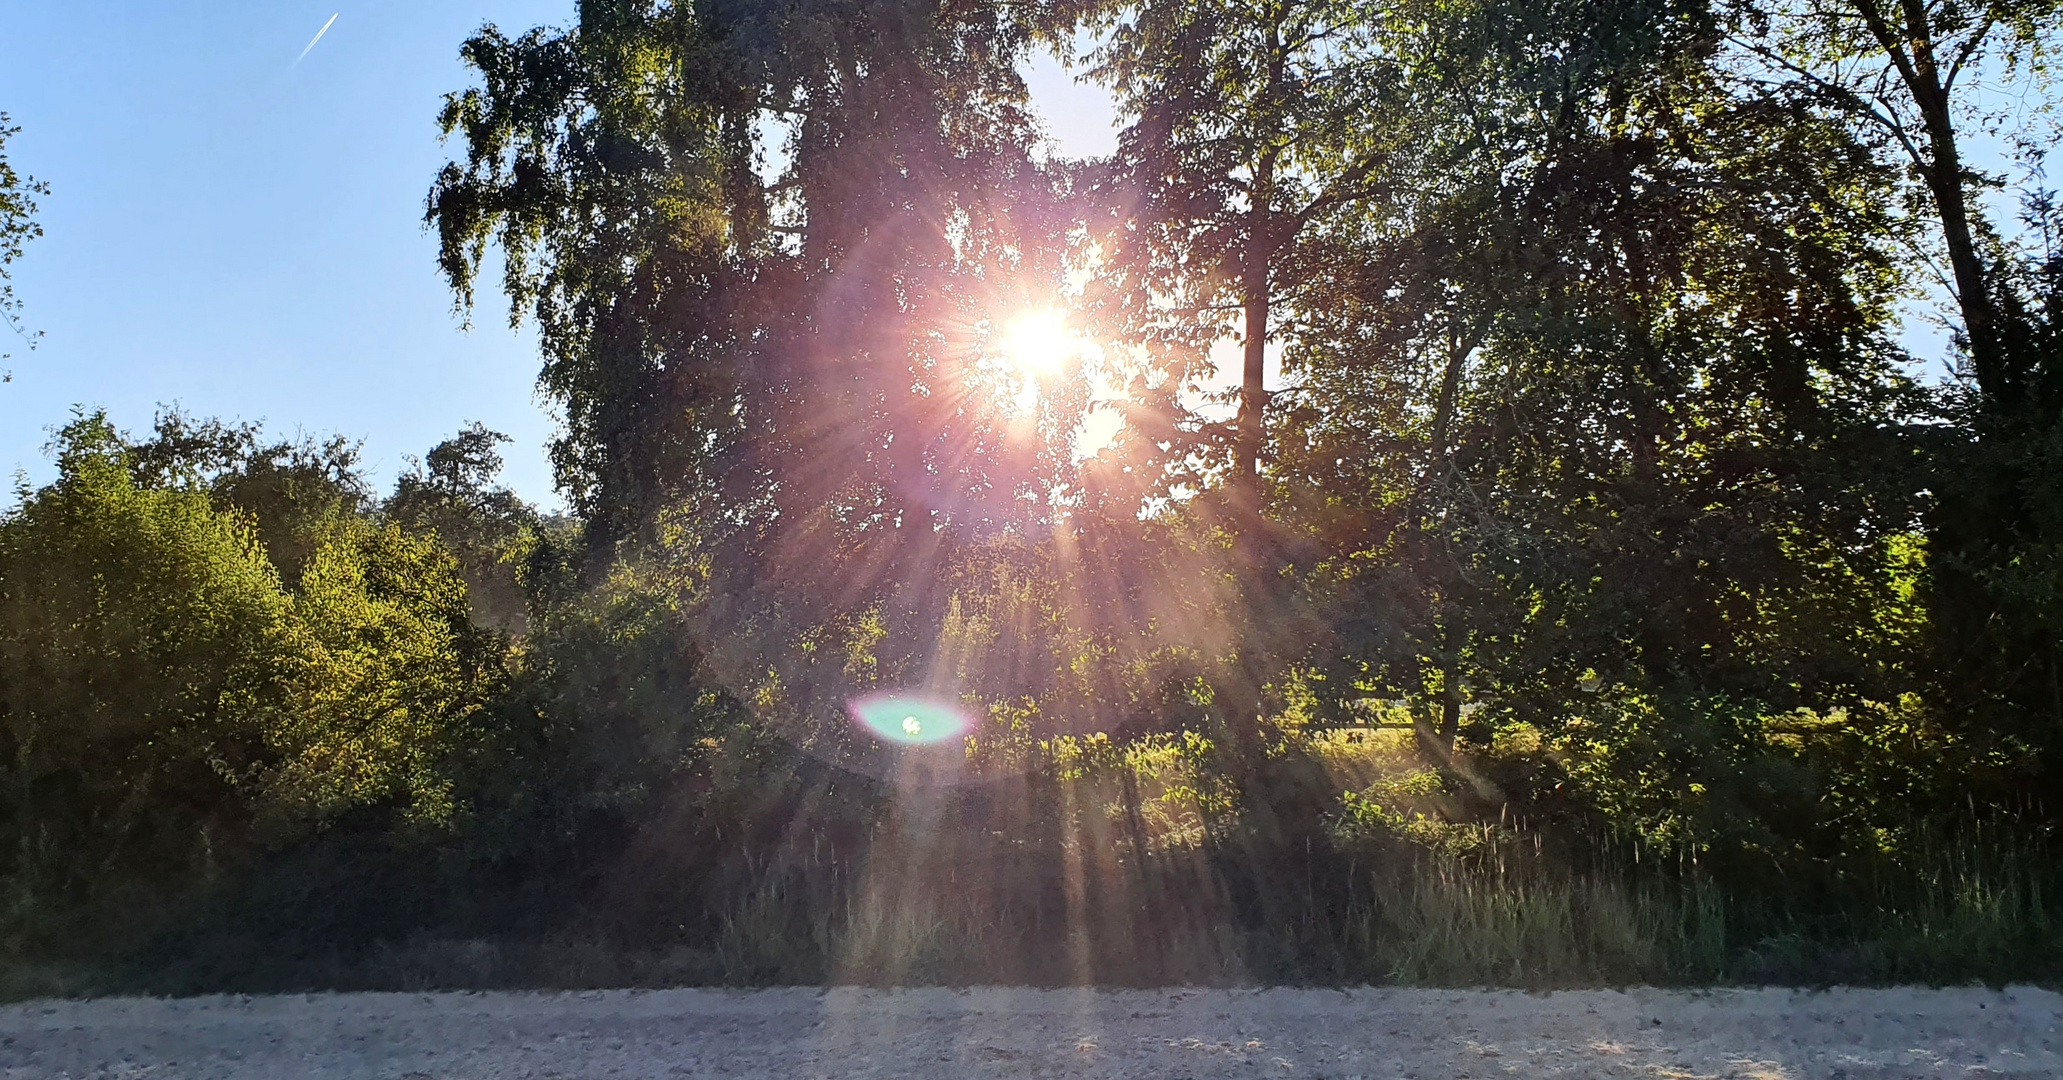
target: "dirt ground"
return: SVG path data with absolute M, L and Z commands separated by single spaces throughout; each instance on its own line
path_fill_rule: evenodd
M 899 1080 L 1059 1077 L 1191 1080 L 1228 1077 L 1438 1079 L 1519 1077 L 1794 1078 L 2063 1077 L 2063 996 L 2034 988 L 1964 989 L 1508 992 L 1407 990 L 1091 991 L 986 988 L 971 990 L 817 990 L 329 995 L 33 1002 L 0 1008 L 0 1077 L 189 1078 L 407 1078 L 893 1078 Z

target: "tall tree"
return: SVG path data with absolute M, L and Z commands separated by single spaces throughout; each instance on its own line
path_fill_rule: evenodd
M 2048 325 L 2049 287 L 2041 254 L 2028 260 L 1986 215 L 1981 195 L 2000 182 L 1972 165 L 1972 147 L 2001 140 L 2038 161 L 2053 140 L 2054 116 L 2045 100 L 2063 7 L 2051 0 L 1797 0 L 1740 13 L 1738 41 L 1754 60 L 1744 71 L 1843 119 L 1906 168 L 1948 266 L 1942 276 L 1961 324 L 1964 381 L 1943 398 L 1951 421 L 1934 431 L 1937 508 L 1929 530 L 1929 618 L 1933 628 L 1931 658 L 1941 666 L 1932 688 L 1938 707 L 2017 782 L 2038 789 L 2063 752 L 2063 664 L 2042 596 L 2050 595 L 2057 522 L 2048 507 L 2057 483 L 2053 445 L 2063 418 L 2063 361 Z
M 1036 137 L 1017 64 L 1031 38 L 1020 7 L 949 0 L 796 0 L 790 3 L 585 0 L 573 29 L 508 37 L 486 27 L 464 47 L 482 85 L 449 98 L 443 121 L 465 150 L 440 176 L 429 200 L 447 274 L 464 302 L 490 243 L 503 248 L 512 315 L 535 317 L 543 334 L 542 389 L 565 409 L 565 432 L 552 451 L 559 481 L 586 525 L 589 575 L 613 559 L 664 545 L 694 570 L 677 578 L 696 595 L 687 615 L 734 686 L 777 680 L 759 699 L 802 702 L 782 715 L 844 735 L 840 702 L 871 682 L 914 679 L 950 611 L 953 552 L 999 534 L 1023 538 L 1051 530 L 1068 484 L 1086 390 L 1078 365 L 1042 377 L 1031 401 L 997 377 L 999 340 L 1014 317 L 1058 300 L 1067 227 L 1051 177 L 1031 156 Z M 856 660 L 816 647 L 843 639 Z
M 504 247 L 513 312 L 538 318 L 547 359 L 540 385 L 566 409 L 567 431 L 553 452 L 560 481 L 604 548 L 647 527 L 660 507 L 684 498 L 702 505 L 716 526 L 878 532 L 1009 517 L 1040 482 L 1022 443 L 1001 438 L 973 370 L 988 327 L 1022 302 L 1021 276 L 1055 278 L 1029 150 L 1033 137 L 1015 64 L 1025 39 L 1002 8 L 926 0 L 808 0 L 788 5 L 587 1 L 573 31 L 508 38 L 488 27 L 465 46 L 485 85 L 451 97 L 443 121 L 467 150 L 438 180 L 429 211 L 443 238 L 443 268 L 465 300 L 487 242 Z
M 1828 700 L 1882 686 L 1870 650 L 1896 647 L 1874 622 L 1921 502 L 1907 422 L 1923 405 L 1889 336 L 1897 287 L 1899 223 L 1877 197 L 1890 176 L 1845 129 L 1782 97 L 1739 98 L 1711 64 L 1715 28 L 1698 5 L 1490 5 L 1448 33 L 1475 55 L 1453 115 L 1465 129 L 1399 212 L 1344 218 L 1322 236 L 1335 250 L 1311 288 L 1307 331 L 1288 357 L 1301 379 L 1285 400 L 1281 467 L 1297 522 L 1339 551 L 1321 579 L 1341 577 L 1339 640 L 1360 659 L 1338 681 L 1425 701 L 1436 748 L 1452 745 L 1471 698 L 1506 716 L 1584 699 L 1578 683 L 1637 685 L 1772 701 Z
M 1369 6 L 1340 0 L 1264 0 L 1260 2 L 1113 2 L 1081 4 L 1079 25 L 1107 39 L 1094 57 L 1094 75 L 1113 90 L 1127 123 L 1106 183 L 1110 217 L 1095 231 L 1102 243 L 1103 280 L 1135 337 L 1177 347 L 1162 356 L 1178 389 L 1203 374 L 1197 353 L 1236 326 L 1242 349 L 1236 415 L 1229 432 L 1210 426 L 1198 445 L 1173 448 L 1178 462 L 1189 450 L 1231 449 L 1226 483 L 1236 500 L 1257 511 L 1267 420 L 1266 362 L 1287 305 L 1294 306 L 1301 290 L 1300 249 L 1316 224 L 1375 195 L 1386 179 L 1384 171 L 1405 144 L 1407 127 L 1391 108 L 1403 68 L 1380 41 Z
M 1795 81 L 1812 96 L 1892 143 L 1919 177 L 1933 206 L 1978 389 L 1989 399 L 2001 404 L 2011 397 L 1993 288 L 1983 250 L 1987 230 L 1975 198 L 1981 187 L 1966 158 L 1970 136 L 2000 134 L 2000 115 L 1988 112 L 1974 87 L 1986 74 L 2041 79 L 2057 40 L 2059 3 L 2054 0 L 1787 0 L 1767 6 L 1747 5 L 1740 10 L 1741 41 L 1770 68 L 1769 77 Z

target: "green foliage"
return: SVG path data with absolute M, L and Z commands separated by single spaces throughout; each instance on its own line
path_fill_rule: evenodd
M 1252 485 L 1266 438 L 1265 343 L 1282 332 L 1275 306 L 1292 300 L 1322 266 L 1308 251 L 1310 236 L 1339 214 L 1359 209 L 1405 171 L 1420 131 L 1406 102 L 1415 55 L 1399 54 L 1388 19 L 1348 2 L 1091 4 L 1067 5 L 1083 28 L 1105 39 L 1092 58 L 1094 76 L 1113 90 L 1126 124 L 1115 160 L 1088 172 L 1096 211 L 1088 231 L 1100 250 L 1091 303 L 1108 309 L 1109 326 L 1151 349 L 1151 365 L 1133 374 L 1124 411 L 1141 438 L 1127 449 L 1159 464 L 1168 487 L 1227 474 L 1236 489 Z M 1231 430 L 1199 415 L 1193 400 L 1208 367 L 1204 349 L 1233 330 L 1232 311 L 1246 353 Z
M 476 423 L 431 449 L 422 462 L 398 479 L 395 490 L 382 507 L 384 517 L 409 529 L 433 533 L 458 559 L 477 622 L 519 634 L 524 628 L 528 606 L 521 565 L 536 546 L 535 534 L 545 523 L 509 489 L 492 484 L 503 463 L 495 447 L 509 438 Z
M 434 540 L 349 517 L 336 519 L 313 552 L 289 601 L 290 630 L 277 661 L 281 697 L 265 734 L 266 746 L 278 759 L 254 778 L 262 826 L 284 819 L 299 824 L 322 823 L 361 806 L 394 806 L 403 825 L 418 828 L 454 824 L 452 759 L 477 738 L 476 715 L 498 691 L 500 657 L 497 639 L 472 628 L 464 585 L 451 554 Z
M 1985 786 L 2022 795 L 2045 795 L 2063 744 L 2063 661 L 2055 652 L 2060 538 L 2063 528 L 2056 497 L 2063 432 L 2063 321 L 2063 256 L 2049 227 L 2052 212 L 2046 194 L 2032 197 L 2028 224 L 2041 239 L 2039 246 L 1993 268 L 2001 331 L 1991 391 L 1973 393 L 1959 403 L 1962 422 L 1980 437 L 1954 448 L 1957 472 L 1968 479 L 1944 497 L 1933 541 L 1938 552 L 1929 603 L 1929 631 L 1942 672 L 1941 710 L 1981 764 Z
M 545 610 L 516 659 L 511 692 L 495 705 L 494 767 L 474 775 L 485 786 L 476 801 L 494 809 L 504 828 L 541 830 L 546 838 L 571 839 L 596 822 L 616 828 L 642 817 L 698 762 L 710 755 L 704 740 L 723 740 L 738 719 L 733 701 L 710 684 L 696 648 L 686 643 L 677 587 L 663 576 L 625 566 L 593 591 Z
M 57 436 L 60 478 L 46 489 L 20 491 L 21 506 L 0 523 L 0 716 L 5 725 L 9 880 L 21 932 L 37 931 L 38 905 L 80 904 L 72 917 L 88 918 L 138 889 L 154 911 L 214 882 L 253 854 L 368 812 L 390 814 L 403 835 L 456 825 L 452 765 L 473 738 L 470 721 L 501 681 L 499 643 L 473 629 L 454 561 L 437 543 L 336 511 L 321 519 L 287 514 L 293 550 L 307 552 L 290 586 L 268 558 L 252 513 L 218 506 L 198 482 L 138 483 L 147 466 L 100 415 L 76 419 Z
M 977 527 L 1037 515 L 1040 499 L 1062 483 L 1076 394 L 1041 393 L 1040 439 L 1001 438 L 996 417 L 970 431 L 967 388 L 983 377 L 965 346 L 995 336 L 1006 300 L 1032 298 L 1059 279 L 1053 194 L 1029 158 L 1033 136 L 1015 63 L 1028 37 L 1007 10 L 989 4 L 817 0 L 776 8 L 745 4 L 594 2 L 568 31 L 509 38 L 488 27 L 463 48 L 484 85 L 449 96 L 440 121 L 464 143 L 463 159 L 442 171 L 429 201 L 445 274 L 466 303 L 488 244 L 501 246 L 513 317 L 536 317 L 546 358 L 539 388 L 565 408 L 566 434 L 552 447 L 556 474 L 600 546 L 644 534 L 666 508 L 684 500 L 704 514 L 702 527 L 774 559 L 792 534 L 872 534 L 938 517 Z
M 48 185 L 20 174 L 8 161 L 4 151 L 8 139 L 20 130 L 9 126 L 8 114 L 0 113 L 0 319 L 33 347 L 37 336 L 25 332 L 19 320 L 21 304 L 13 289 L 10 266 L 23 255 L 25 243 L 42 235 L 42 227 L 34 220 L 37 209 L 36 197 L 48 195 Z M 9 375 L 0 371 L 0 384 L 8 381 Z M 9 355 L 0 351 L 0 361 Z
M 310 437 L 293 442 L 269 439 L 257 424 L 228 424 L 218 420 L 196 420 L 173 408 L 158 415 L 151 438 L 128 448 L 127 460 L 139 486 L 205 490 L 219 509 L 240 511 L 254 527 L 269 558 L 288 582 L 296 580 L 332 518 L 365 511 L 371 494 L 358 470 L 358 447 L 339 435 L 320 442 Z
M 214 510 L 204 492 L 139 489 L 130 477 L 125 448 L 103 417 L 74 420 L 58 437 L 60 479 L 40 492 L 21 491 L 22 504 L 0 527 L 0 583 L 4 583 L 0 679 L 4 679 L 10 874 L 18 889 L 49 887 L 60 896 L 114 864 L 162 873 L 208 873 L 218 848 L 233 846 L 249 819 L 232 795 L 240 781 L 265 763 L 263 710 L 274 693 L 271 662 L 290 619 L 289 601 L 246 520 Z
M 543 394 L 564 412 L 553 461 L 576 516 L 545 519 L 495 482 L 503 437 L 476 424 L 438 445 L 376 500 L 347 441 L 272 441 L 256 428 L 166 414 L 140 443 L 85 415 L 58 436 L 60 478 L 0 520 L 0 875 L 16 958 L 122 960 L 109 985 L 161 987 L 714 981 L 1402 981 L 1440 985 L 2055 977 L 2063 968 L 2052 841 L 2063 715 L 2055 641 L 2063 589 L 2063 272 L 2050 197 L 2034 192 L 2023 239 L 1992 230 L 1954 153 L 1971 115 L 1951 69 L 1906 70 L 1923 51 L 1996 58 L 2039 82 L 2049 8 L 1906 5 L 1891 36 L 1869 25 L 1875 3 L 1047 3 L 809 0 L 784 5 L 587 0 L 566 30 L 476 34 L 463 48 L 480 84 L 448 97 L 441 122 L 461 146 L 430 195 L 444 272 L 464 306 L 496 246 L 513 315 L 539 320 Z M 1125 126 L 1109 161 L 1041 161 L 1017 68 L 1030 48 L 1087 31 Z M 1957 282 L 1964 384 L 1920 379 L 1898 323 L 1938 238 Z M 1010 381 L 999 338 L 1024 312 L 1067 306 L 1101 350 Z M 886 691 L 970 720 L 965 742 L 891 746 L 854 721 L 855 700 Z M 1093 389 L 1125 416 L 1119 440 L 1084 460 L 1073 444 Z M 138 896 L 156 913 L 123 938 L 69 933 Z M 1212 344 L 1243 344 L 1236 394 Z

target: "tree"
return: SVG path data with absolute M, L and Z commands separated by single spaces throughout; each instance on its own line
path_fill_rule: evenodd
M 807 0 L 793 5 L 589 2 L 573 30 L 509 38 L 488 27 L 465 46 L 483 85 L 450 97 L 442 120 L 465 150 L 440 176 L 430 199 L 447 275 L 464 303 L 487 244 L 501 245 L 514 314 L 538 319 L 546 358 L 540 386 L 565 409 L 566 433 L 553 448 L 556 475 L 585 526 L 587 585 L 605 581 L 611 563 L 663 547 L 696 569 L 693 621 L 712 650 L 751 661 L 732 676 L 762 680 L 770 667 L 813 657 L 808 644 L 874 626 L 904 655 L 922 655 L 948 615 L 954 553 L 994 535 L 1031 536 L 1054 528 L 1070 483 L 1087 382 L 1074 364 L 1042 377 L 1028 408 L 1000 388 L 993 362 L 1011 319 L 1059 297 L 1066 220 L 1052 178 L 1036 164 L 1017 60 L 1031 38 L 1014 8 L 925 0 Z M 840 708 L 864 670 L 830 663 L 811 686 L 804 723 L 843 729 Z
M 156 416 L 151 438 L 126 446 L 125 458 L 139 487 L 204 490 L 220 510 L 242 512 L 254 527 L 269 558 L 288 582 L 296 580 L 330 520 L 361 514 L 370 509 L 370 488 L 358 469 L 359 446 L 342 436 L 285 440 L 268 437 L 259 424 L 194 419 L 174 407 Z
M 2007 138 L 2024 159 L 2037 166 L 2052 135 L 2033 126 L 2053 103 L 1999 108 L 1995 91 L 2001 83 L 2033 91 L 2047 90 L 2062 9 L 2052 0 L 1981 0 L 1975 3 L 1868 0 L 1816 0 L 1741 11 L 1739 42 L 1754 61 L 1747 74 L 1845 120 L 1911 171 L 1947 262 L 1945 281 L 1960 319 L 1963 383 L 1943 399 L 1949 419 L 1933 441 L 1937 509 L 1930 524 L 1929 599 L 1936 706 L 1998 765 L 2007 783 L 2041 787 L 2063 732 L 2063 700 L 2049 619 L 2030 598 L 2044 596 L 2055 523 L 2046 506 L 2057 477 L 2051 447 L 2063 418 L 2063 367 L 2047 324 L 2046 251 L 2029 255 L 1987 220 L 1979 196 L 2000 181 L 1972 167 L 1969 149 L 1981 139 Z
M 1911 551 L 1924 503 L 1914 420 L 1929 408 L 1889 335 L 1900 285 L 1900 222 L 1876 197 L 1890 177 L 1848 130 L 1781 96 L 1739 97 L 1710 62 L 1714 28 L 1696 6 L 1639 12 L 1612 4 L 1486 12 L 1473 33 L 1448 33 L 1475 57 L 1446 166 L 1397 213 L 1345 217 L 1320 237 L 1333 252 L 1308 293 L 1307 331 L 1286 356 L 1301 380 L 1285 397 L 1278 466 L 1287 489 L 1306 493 L 1283 512 L 1326 543 L 1313 583 L 1328 591 L 1348 662 L 1331 673 L 1340 693 L 1416 699 L 1435 755 L 1450 751 L 1469 711 L 1480 741 L 1509 721 L 1555 728 L 1589 687 L 1638 686 L 1681 704 L 1704 694 L 1792 709 L 1911 689 L 1916 671 L 1887 659 L 1914 645 L 1897 590 L 1911 587 Z M 1683 724 L 1719 723 L 1720 712 L 1685 705 Z
M 1093 236 L 1103 244 L 1100 288 L 1110 290 L 1136 337 L 1192 351 L 1190 359 L 1165 353 L 1177 391 L 1198 374 L 1193 351 L 1217 338 L 1235 311 L 1243 355 L 1226 483 L 1233 496 L 1258 513 L 1260 461 L 1267 442 L 1265 364 L 1286 301 L 1293 305 L 1301 287 L 1299 249 L 1313 227 L 1382 191 L 1392 160 L 1409 142 L 1408 126 L 1394 108 L 1404 66 L 1384 48 L 1368 6 L 1331 0 L 1271 0 L 1261 3 L 1148 3 L 1084 3 L 1070 13 L 1109 41 L 1094 56 L 1094 75 L 1114 91 L 1128 123 L 1104 184 L 1109 218 L 1092 223 Z M 1169 448 L 1178 464 L 1190 448 Z M 1178 399 L 1163 407 L 1184 412 Z
M 554 447 L 555 471 L 599 550 L 648 534 L 658 510 L 684 500 L 701 508 L 707 528 L 741 537 L 779 521 L 781 536 L 806 531 L 883 535 L 938 526 L 1003 527 L 1050 488 L 1036 465 L 1055 462 L 1000 434 L 974 368 L 985 327 L 1002 321 L 1025 273 L 1058 279 L 1039 204 L 1016 58 L 1025 37 L 998 8 L 923 0 L 817 0 L 791 5 L 589 2 L 573 32 L 507 38 L 487 27 L 464 50 L 485 86 L 450 96 L 442 123 L 466 141 L 465 159 L 441 173 L 428 212 L 442 239 L 442 267 L 465 303 L 486 243 L 503 246 L 513 314 L 537 317 L 547 357 L 540 386 L 566 409 L 567 433 Z
M 390 809 L 404 834 L 450 827 L 462 810 L 453 795 L 465 753 L 481 736 L 476 714 L 493 699 L 503 680 L 503 641 L 475 630 L 459 563 L 434 536 L 414 535 L 352 515 L 330 519 L 288 599 L 286 632 L 270 662 L 280 694 L 264 713 L 265 762 L 249 777 L 254 824 L 268 840 L 290 839 L 365 808 Z
M 10 329 L 34 347 L 36 336 L 24 330 L 19 318 L 21 306 L 12 284 L 10 266 L 23 255 L 25 243 L 43 235 L 42 227 L 34 220 L 38 207 L 34 198 L 48 194 L 48 185 L 18 173 L 6 158 L 6 141 L 20 130 L 9 126 L 9 115 L 0 111 L 0 318 L 4 318 Z M 11 377 L 0 371 L 0 383 Z M 0 351 L 0 361 L 9 355 Z
M 0 819 L 7 823 L 6 874 L 25 911 L 53 901 L 89 924 L 107 921 L 99 903 L 133 901 L 160 908 L 244 865 L 258 851 L 299 841 L 358 815 L 390 826 L 381 835 L 404 840 L 450 827 L 463 813 L 452 792 L 478 732 L 471 719 L 501 684 L 505 644 L 473 629 L 456 563 L 437 541 L 334 511 L 294 533 L 302 565 L 287 583 L 268 557 L 252 513 L 215 503 L 215 488 L 191 471 L 156 469 L 98 414 L 79 417 L 57 435 L 59 479 L 45 488 L 19 491 L 21 506 L 0 520 Z M 165 424 L 151 450 L 163 462 Z M 234 431 L 206 423 L 180 430 Z
M 232 799 L 237 780 L 262 756 L 261 702 L 271 693 L 270 664 L 289 616 L 287 600 L 248 520 L 215 510 L 203 491 L 141 488 L 131 478 L 124 445 L 103 416 L 79 417 L 58 434 L 59 480 L 43 491 L 20 491 L 21 507 L 0 523 L 0 720 L 4 726 L 9 869 L 35 899 L 57 899 L 109 867 L 159 880 L 169 869 L 204 879 L 222 850 L 234 848 L 248 823 Z
M 526 624 L 527 604 L 517 565 L 522 560 L 525 538 L 541 525 L 537 513 L 510 490 L 493 483 L 503 464 L 495 447 L 509 438 L 475 423 L 432 448 L 421 462 L 400 477 L 382 509 L 385 517 L 409 529 L 434 534 L 458 559 L 477 622 L 519 634 Z
M 1998 118 L 1986 115 L 1969 87 L 1989 65 L 2023 77 L 2045 79 L 2047 58 L 2055 46 L 2059 6 L 2055 0 L 1793 0 L 1766 8 L 1743 8 L 1744 43 L 1771 68 L 1771 78 L 1793 80 L 1813 99 L 1889 140 L 1921 179 L 1934 208 L 1979 392 L 1992 402 L 2010 406 L 2012 375 L 2005 370 L 1996 305 L 1982 249 L 1988 231 L 1973 200 L 1979 185 L 1966 160 L 1965 141 L 1971 129 L 1997 134 Z

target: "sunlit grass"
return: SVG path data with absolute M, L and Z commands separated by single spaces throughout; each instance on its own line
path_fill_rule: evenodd
M 1365 778 L 1362 800 L 1383 802 L 1387 813 L 1360 815 L 1336 787 L 1323 838 L 1285 826 L 1287 807 L 1254 813 L 1260 790 L 1215 776 L 1215 744 L 1194 732 L 1119 741 L 1099 736 L 1038 742 L 1008 771 L 966 788 L 908 790 L 873 805 L 861 830 L 827 791 L 738 836 L 655 838 L 694 872 L 624 870 L 606 910 L 574 911 L 547 933 L 449 935 L 463 923 L 358 951 L 313 940 L 294 950 L 236 944 L 249 929 L 230 906 L 185 949 L 145 968 L 41 967 L 17 951 L 4 968 L 10 993 L 297 989 L 325 986 L 435 988 L 818 984 L 1232 985 L 1282 983 L 1553 987 L 1643 984 L 1944 982 L 2055 976 L 2060 960 L 2054 862 L 2041 848 L 1993 829 L 1917 838 L 1901 852 L 1841 870 L 1817 899 L 1730 890 L 1688 863 L 1628 862 L 1603 849 L 1558 850 L 1534 830 L 1437 819 L 1434 777 L 1414 744 L 1380 732 L 1318 733 L 1275 758 L 1284 776 Z M 739 797 L 766 780 L 737 776 Z M 291 886 L 306 893 L 305 867 Z

